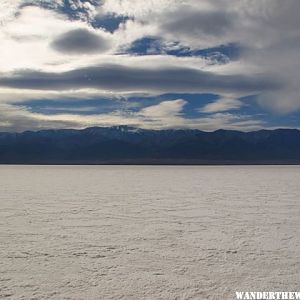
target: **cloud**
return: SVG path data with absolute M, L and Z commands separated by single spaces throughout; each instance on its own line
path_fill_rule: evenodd
M 261 76 L 227 75 L 220 75 L 195 69 L 182 67 L 146 68 L 131 67 L 119 65 L 111 65 L 108 64 L 99 66 L 83 68 L 65 72 L 55 73 L 28 70 L 15 72 L 9 76 L 0 76 L 0 86 L 15 88 L 39 90 L 68 90 L 86 88 L 91 88 L 121 92 L 188 92 L 186 93 L 215 91 L 220 92 L 235 92 L 250 93 L 273 89 L 277 89 L 280 85 L 275 79 Z
M 192 37 L 194 39 L 198 37 L 211 37 L 209 36 L 219 37 L 223 35 L 231 29 L 234 25 L 235 19 L 238 17 L 231 13 L 226 13 L 219 11 L 199 11 L 194 9 L 196 8 L 189 6 L 184 6 L 180 8 L 180 13 L 179 11 L 168 13 L 166 18 L 162 23 L 161 29 L 165 34 L 169 34 L 176 35 L 180 38 Z
M 122 95 L 135 93 L 157 95 L 164 93 L 211 93 L 220 98 L 209 105 L 202 97 L 193 109 L 188 106 L 189 115 L 182 117 L 184 95 L 178 96 L 177 102 L 165 103 L 157 107 L 159 95 L 152 104 L 138 115 L 101 115 L 102 121 L 72 114 L 60 114 L 55 118 L 49 115 L 46 123 L 44 114 L 34 115 L 26 110 L 21 111 L 5 108 L 10 118 L 6 122 L 1 114 L 2 124 L 15 123 L 21 128 L 17 118 L 11 118 L 14 113 L 20 120 L 26 118 L 38 120 L 31 124 L 39 127 L 38 123 L 63 125 L 63 118 L 72 125 L 102 124 L 103 120 L 117 122 L 136 122 L 140 125 L 146 121 L 146 113 L 165 112 L 172 117 L 163 122 L 158 115 L 150 123 L 154 126 L 168 126 L 167 122 L 176 126 L 200 126 L 207 128 L 226 126 L 258 126 L 256 117 L 245 119 L 239 112 L 247 110 L 247 102 L 244 107 L 238 99 L 244 96 L 257 95 L 257 111 L 277 120 L 278 125 L 282 113 L 290 116 L 300 110 L 300 61 L 299 57 L 300 49 L 300 0 L 289 0 L 283 4 L 281 0 L 152 0 L 147 1 L 133 0 L 50 0 L 1 0 L 0 5 L 1 30 L 0 35 L 0 90 L 1 96 L 0 105 L 7 105 L 16 99 L 21 102 L 26 99 L 37 99 L 75 97 L 85 100 L 91 94 L 99 95 L 103 93 L 114 95 Z M 224 52 L 230 49 L 234 44 L 239 54 L 234 58 Z M 200 120 L 190 117 L 199 114 L 199 106 L 201 112 L 208 114 Z
M 259 73 L 270 74 L 279 77 L 282 83 L 281 92 L 273 91 L 265 91 L 259 98 L 258 103 L 269 110 L 288 113 L 294 111 L 300 110 L 300 99 L 294 96 L 300 93 L 299 86 L 295 83 L 300 81 L 299 72 L 299 59 L 300 47 L 299 43 L 300 33 L 299 29 L 300 23 L 299 15 L 300 9 L 300 2 L 296 0 L 289 0 L 283 5 L 281 0 L 246 0 L 242 1 L 236 0 L 193 0 L 177 1 L 169 5 L 168 1 L 158 0 L 144 7 L 142 3 L 126 1 L 107 0 L 105 7 L 117 14 L 126 14 L 134 18 L 136 25 L 140 27 L 139 34 L 147 35 L 150 27 L 153 36 L 169 42 L 177 42 L 183 47 L 189 47 L 193 49 L 201 49 L 234 43 L 240 46 L 243 52 L 240 56 L 239 63 L 244 72 L 254 69 Z M 226 68 L 230 72 L 234 72 L 230 63 Z
M 79 29 L 87 29 L 87 25 L 79 21 L 70 21 L 63 16 L 53 11 L 30 6 L 22 8 L 16 18 L 4 25 L 0 32 L 0 41 L 1 45 L 0 52 L 1 61 L 0 66 L 0 72 L 7 72 L 19 68 L 36 68 L 43 70 L 50 67 L 58 69 L 62 65 L 68 62 L 68 57 L 55 51 L 49 46 L 52 41 L 66 32 Z
M 229 98 L 221 98 L 216 101 L 208 104 L 201 108 L 199 111 L 205 113 L 211 113 L 222 112 L 227 111 L 240 109 L 243 105 L 243 104 L 240 100 Z
M 148 129 L 161 129 L 178 128 L 185 129 L 198 129 L 210 131 L 220 129 L 218 128 L 241 130 L 246 131 L 260 129 L 264 124 L 264 122 L 251 116 L 245 116 L 226 113 L 216 113 L 205 117 L 189 118 L 185 116 L 183 110 L 187 102 L 181 98 L 176 100 L 163 101 L 156 105 L 146 107 L 138 111 L 117 111 L 109 113 L 93 115 L 84 115 L 80 114 L 75 111 L 68 113 L 59 113 L 48 115 L 29 111 L 26 107 L 10 105 L 0 105 L 0 131 L 17 131 L 46 129 L 53 128 L 83 128 L 93 126 L 103 126 L 128 125 Z
M 143 109 L 136 115 L 143 119 L 143 123 L 151 127 L 156 128 L 164 128 L 181 127 L 185 127 L 185 119 L 182 115 L 182 111 L 184 107 L 187 103 L 184 99 L 179 99 L 175 100 L 169 101 L 164 101 L 156 105 L 150 106 Z
M 102 1 L 98 0 L 84 0 L 86 1 L 78 0 L 22 0 L 9 0 L 12 1 L 18 1 L 20 9 L 31 6 L 32 7 L 41 7 L 48 10 L 52 10 L 57 12 L 66 16 L 72 20 L 79 20 L 87 22 L 93 19 L 97 13 L 97 9 Z
M 71 119 L 67 117 L 63 119 L 59 118 L 49 118 L 45 115 L 32 113 L 24 107 L 18 107 L 11 105 L 4 104 L 0 104 L 0 131 L 9 131 L 16 132 L 35 129 L 35 130 L 53 128 L 72 128 L 73 126 L 78 127 L 78 122 Z
M 99 53 L 104 52 L 109 49 L 109 42 L 105 39 L 95 33 L 93 33 L 86 29 L 75 29 L 61 35 L 55 38 L 55 40 L 51 43 L 51 47 L 60 52 L 70 54 L 86 54 Z
M 178 116 L 182 110 L 183 108 L 187 103 L 188 102 L 182 99 L 177 99 L 179 100 L 165 101 L 162 102 L 157 105 L 151 106 L 145 108 L 140 111 L 140 115 L 145 116 L 143 117 L 158 118 L 163 118 L 173 116 Z
M 138 19 L 142 18 L 143 19 L 156 13 L 158 13 L 175 5 L 173 0 L 150 0 L 142 2 L 139 0 L 105 0 L 101 8 L 101 11 L 112 14 L 123 15 L 133 17 Z M 178 3 L 182 3 L 182 0 L 179 0 Z
M 0 3 L 0 25 L 2 25 L 2 26 L 7 22 L 11 21 L 14 17 L 15 12 L 16 12 L 18 7 L 21 3 L 21 0 L 2 0 Z

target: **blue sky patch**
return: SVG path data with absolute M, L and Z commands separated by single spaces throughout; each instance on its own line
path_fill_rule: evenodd
M 202 49 L 193 49 L 186 47 L 181 46 L 179 43 L 167 43 L 158 38 L 152 37 L 144 37 L 146 38 L 139 39 L 133 42 L 126 50 L 127 53 L 135 55 L 156 55 L 163 54 L 170 55 L 178 57 L 185 57 L 200 56 L 206 58 L 213 58 L 221 62 L 225 63 L 231 60 L 237 60 L 241 53 L 241 49 L 238 45 L 233 43 L 226 45 L 221 45 L 218 47 Z
M 129 18 L 125 16 L 107 15 L 98 15 L 91 23 L 94 28 L 102 28 L 111 33 L 112 33 L 118 29 L 121 24 L 126 22 Z

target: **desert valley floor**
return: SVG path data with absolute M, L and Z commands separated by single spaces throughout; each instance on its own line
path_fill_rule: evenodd
M 154 166 L 0 166 L 0 299 L 104 299 L 147 300 L 168 299 L 176 300 L 193 299 L 235 299 L 235 291 L 295 291 L 300 285 L 300 166 L 205 166 L 190 167 Z

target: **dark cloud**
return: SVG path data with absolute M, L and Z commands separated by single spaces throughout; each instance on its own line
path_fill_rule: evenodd
M 56 50 L 63 53 L 70 54 L 83 54 L 100 53 L 106 51 L 109 47 L 109 42 L 105 39 L 85 29 L 76 29 L 63 34 L 58 37 L 51 43 L 51 47 Z
M 209 91 L 224 92 L 235 92 L 252 93 L 269 90 L 274 90 L 279 87 L 279 83 L 274 79 L 268 76 L 256 75 L 257 76 L 235 75 L 221 75 L 189 68 L 179 67 L 175 67 L 152 69 L 128 67 L 124 66 L 107 64 L 103 65 L 88 67 L 60 73 L 54 73 L 28 70 L 16 72 L 11 76 L 4 76 L 0 77 L 0 86 L 26 89 L 47 90 L 64 90 L 86 88 L 92 88 L 108 90 L 118 92 L 132 92 L 136 91 L 151 92 L 185 92 L 187 93 Z

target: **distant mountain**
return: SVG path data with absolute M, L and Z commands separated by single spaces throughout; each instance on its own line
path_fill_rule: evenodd
M 205 132 L 197 130 L 151 130 L 139 129 L 126 126 L 116 126 L 107 128 L 96 127 L 79 130 L 68 129 L 56 130 L 28 131 L 21 133 L 0 133 L 0 163 L 23 164 L 300 164 L 300 131 L 295 129 L 262 130 L 248 133 L 236 131 L 220 130 L 213 132 Z

